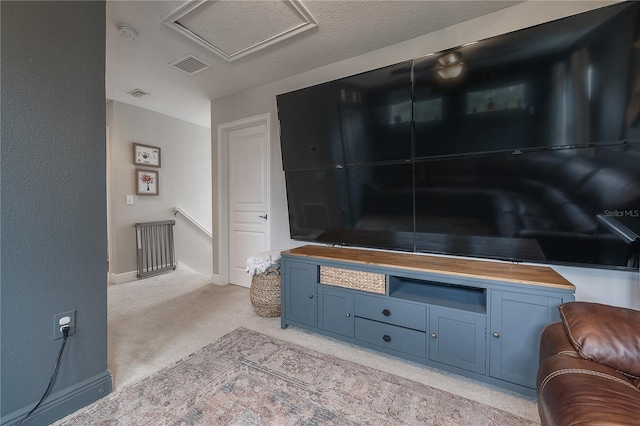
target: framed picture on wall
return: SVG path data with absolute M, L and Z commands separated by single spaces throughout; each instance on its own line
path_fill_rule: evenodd
M 136 195 L 159 195 L 158 171 L 152 170 L 136 169 Z
M 133 143 L 134 164 L 137 165 L 155 167 L 161 167 L 161 148 L 157 147 L 151 146 L 135 143 Z

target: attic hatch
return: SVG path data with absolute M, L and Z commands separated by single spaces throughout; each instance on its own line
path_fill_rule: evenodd
M 170 65 L 190 75 L 193 75 L 209 67 L 209 65 L 195 56 L 191 54 L 186 56 L 170 63 Z
M 317 22 L 300 0 L 260 1 L 216 1 L 190 0 L 165 17 L 161 22 L 229 62 L 260 50 L 318 26 Z
M 150 94 L 147 92 L 141 89 L 137 88 L 126 93 L 134 97 L 139 98 Z

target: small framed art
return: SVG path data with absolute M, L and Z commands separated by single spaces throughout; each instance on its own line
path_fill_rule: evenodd
M 133 143 L 134 164 L 137 165 L 155 167 L 161 167 L 161 148 L 157 147 L 151 146 L 135 143 Z
M 140 169 L 136 169 L 136 195 L 159 195 L 158 171 Z

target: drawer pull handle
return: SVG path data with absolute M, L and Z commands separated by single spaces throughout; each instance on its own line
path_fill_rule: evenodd
M 384 334 L 383 339 L 385 342 L 389 342 L 391 341 L 391 337 L 389 335 L 385 335 Z
M 500 334 L 499 333 L 494 331 L 492 334 L 493 337 L 495 338 L 499 338 L 500 336 Z
M 313 298 L 313 294 L 309 294 L 308 298 L 309 297 L 311 300 Z
M 350 313 L 346 313 L 346 317 L 348 318 L 352 315 Z
M 437 334 L 435 333 L 431 333 L 431 337 L 434 339 L 438 338 L 437 337 Z
M 383 315 L 388 317 L 389 315 L 390 317 L 391 313 L 388 309 L 384 309 L 382 312 Z

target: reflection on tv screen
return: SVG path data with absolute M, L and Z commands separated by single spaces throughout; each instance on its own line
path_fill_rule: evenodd
M 292 239 L 389 249 L 537 262 L 638 269 L 640 246 L 640 104 L 640 49 L 636 48 L 640 3 L 625 2 L 349 77 L 277 96 L 291 235 Z

